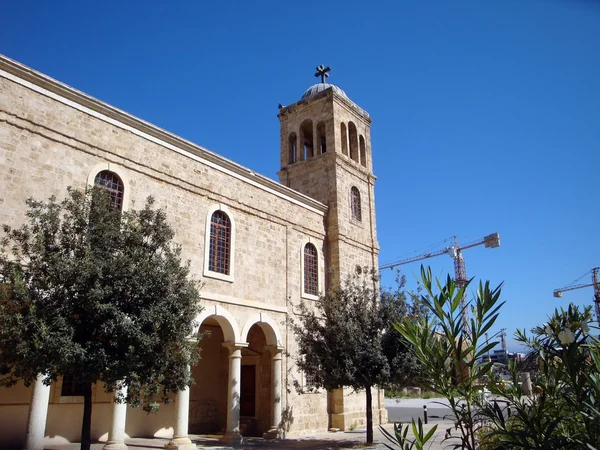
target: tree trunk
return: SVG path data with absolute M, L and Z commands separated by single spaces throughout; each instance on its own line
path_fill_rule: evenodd
M 92 403 L 92 387 L 91 382 L 85 385 L 83 390 L 84 402 L 84 406 L 82 426 L 81 439 L 81 443 L 80 450 L 90 450 L 91 440 L 91 425 Z
M 372 405 L 372 397 L 371 386 L 366 386 L 366 406 L 367 428 L 367 435 L 366 444 L 373 444 L 373 428 Z

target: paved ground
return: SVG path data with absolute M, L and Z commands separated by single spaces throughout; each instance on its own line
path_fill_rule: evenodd
M 423 418 L 424 405 L 427 407 L 428 417 L 429 421 L 437 422 L 452 418 L 453 416 L 449 407 L 447 400 L 442 398 L 418 399 L 402 399 L 385 399 L 385 406 L 388 412 L 388 420 L 391 422 L 400 422 L 404 423 L 409 422 L 414 418 L 415 422 L 419 418 Z
M 274 450 L 279 449 L 311 449 L 315 450 L 342 449 L 386 449 L 385 443 L 389 443 L 378 428 L 374 432 L 375 445 L 365 446 L 366 430 L 357 430 L 346 432 L 339 432 L 333 433 L 329 432 L 303 436 L 300 438 L 279 440 L 281 441 L 264 440 L 259 438 L 247 438 L 243 444 L 233 447 L 225 446 L 218 441 L 218 437 L 190 435 L 190 437 L 199 449 L 206 448 L 215 450 L 248 449 Z M 150 450 L 163 449 L 169 439 L 145 439 L 138 438 L 134 439 L 127 439 L 126 443 L 130 450 Z M 447 443 L 442 443 L 445 431 L 453 425 L 450 421 L 429 423 L 424 427 L 427 431 L 437 423 L 438 427 L 433 440 L 428 448 L 430 450 L 440 450 L 445 448 Z M 48 446 L 45 450 L 79 450 L 79 444 L 74 443 L 62 445 Z M 92 444 L 92 450 L 102 450 L 103 443 Z M 393 434 L 393 424 L 388 424 L 384 427 Z
M 219 440 L 220 436 L 190 435 L 190 439 L 196 444 L 199 449 L 205 448 L 215 450 L 246 449 L 274 450 L 279 449 L 311 449 L 315 450 L 342 449 L 374 449 L 381 450 L 389 448 L 385 444 L 389 444 L 393 448 L 399 448 L 388 441 L 378 427 L 374 431 L 374 444 L 366 447 L 366 429 L 343 432 L 328 432 L 305 435 L 299 438 L 293 438 L 276 441 L 257 438 L 246 438 L 243 444 L 233 447 L 223 445 Z M 444 406 L 438 403 L 448 404 L 444 399 L 431 398 L 433 399 L 386 399 L 386 407 L 390 414 L 390 420 L 394 420 L 396 415 L 404 420 L 411 417 L 422 417 L 422 411 L 423 405 L 427 405 L 430 412 L 430 423 L 424 426 L 427 433 L 433 426 L 438 425 L 433 441 L 429 441 L 428 450 L 441 450 L 447 448 L 452 441 L 442 442 L 447 429 L 452 428 L 453 422 L 444 414 L 436 414 L 436 407 L 444 412 Z M 125 440 L 130 450 L 150 450 L 163 449 L 168 439 L 155 438 L 151 439 L 137 438 Z M 79 443 L 48 446 L 45 450 L 79 450 Z M 102 450 L 103 443 L 92 444 L 92 450 Z M 384 428 L 393 435 L 393 424 L 386 424 Z M 413 436 L 410 430 L 408 436 Z

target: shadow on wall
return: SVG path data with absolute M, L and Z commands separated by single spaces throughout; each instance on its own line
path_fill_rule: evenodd
M 289 405 L 282 409 L 282 418 L 280 423 L 280 427 L 283 433 L 284 438 L 290 430 L 292 425 L 294 421 L 293 412 L 293 407 Z

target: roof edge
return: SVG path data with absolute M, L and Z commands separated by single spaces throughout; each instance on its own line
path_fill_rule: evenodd
M 200 162 L 207 162 L 216 169 L 221 169 L 235 173 L 240 179 L 281 197 L 293 199 L 302 206 L 324 213 L 329 209 L 326 205 L 277 182 L 218 154 L 124 111 L 99 100 L 87 94 L 18 62 L 0 53 L 0 69 L 14 76 L 102 115 L 156 139 L 167 148 L 174 147 L 200 158 Z

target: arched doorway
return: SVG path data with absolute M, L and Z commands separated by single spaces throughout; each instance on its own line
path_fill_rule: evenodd
M 199 326 L 198 332 L 204 334 L 199 344 L 201 348 L 201 358 L 195 366 L 191 368 L 193 378 L 195 382 L 190 389 L 190 396 L 188 422 L 188 431 L 192 434 L 224 434 L 227 428 L 229 405 L 228 397 L 230 386 L 229 361 L 230 351 L 225 344 L 236 342 L 239 335 L 239 330 L 234 319 L 228 311 L 217 305 L 206 308 L 197 319 Z
M 240 430 L 243 436 L 263 436 L 272 438 L 281 436 L 279 427 L 281 420 L 281 390 L 283 378 L 281 360 L 281 337 L 275 321 L 266 314 L 260 313 L 249 318 L 244 327 L 241 334 L 241 340 L 247 342 L 247 347 L 242 349 L 242 366 L 240 384 Z
M 222 345 L 225 341 L 223 330 L 214 316 L 203 320 L 199 331 L 205 335 L 200 342 L 201 350 L 201 358 L 192 369 L 192 375 L 195 382 L 190 389 L 189 424 L 188 429 L 190 434 L 223 434 L 226 427 L 227 414 L 228 376 L 229 365 L 228 361 L 229 351 Z
M 266 337 L 260 326 L 255 324 L 250 329 L 247 337 L 248 347 L 242 349 L 242 360 L 240 394 L 240 431 L 243 436 L 261 436 L 270 429 L 271 422 L 271 358 L 270 353 L 267 349 Z

